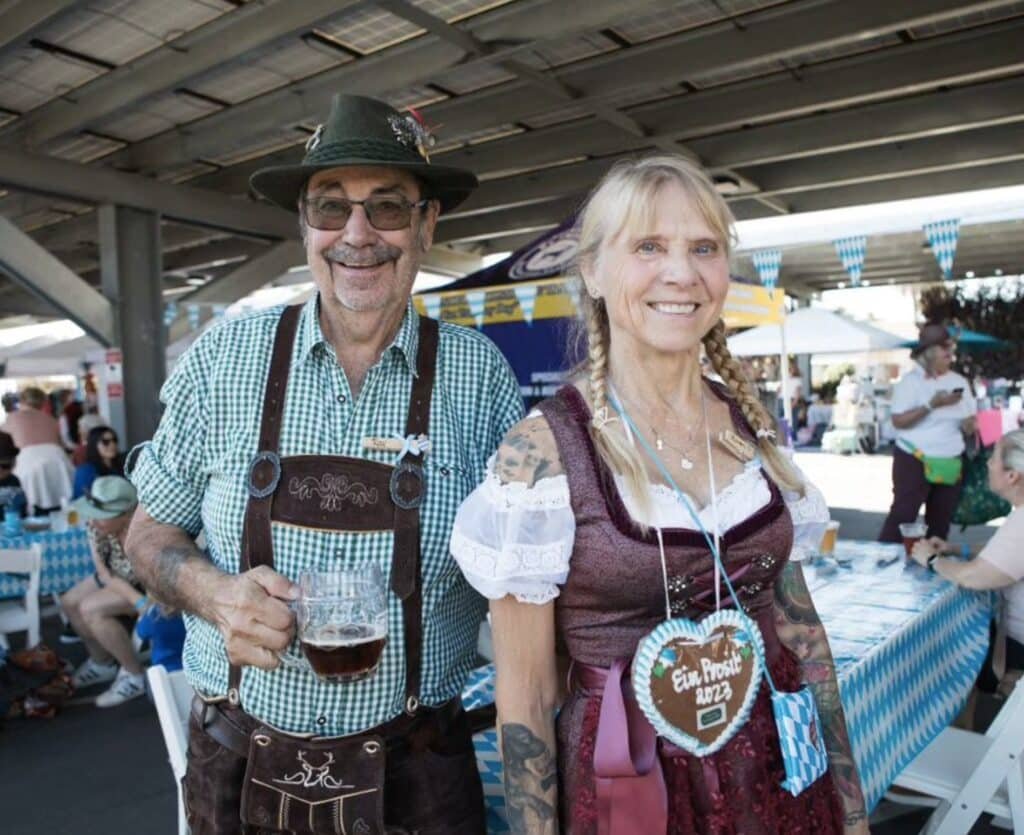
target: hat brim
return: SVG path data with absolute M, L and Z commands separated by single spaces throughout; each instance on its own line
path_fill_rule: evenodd
M 124 510 L 117 511 L 113 510 L 104 510 L 91 503 L 85 495 L 70 503 L 69 507 L 77 512 L 83 519 L 90 520 L 103 520 L 116 518 L 132 511 L 134 505 Z
M 298 199 L 302 189 L 311 176 L 321 171 L 354 166 L 393 168 L 409 172 L 425 184 L 426 196 L 439 201 L 442 213 L 450 211 L 463 202 L 479 185 L 475 175 L 465 169 L 415 162 L 385 162 L 374 159 L 350 159 L 344 162 L 330 162 L 267 167 L 254 172 L 250 178 L 250 185 L 256 192 L 271 202 L 288 210 L 298 212 Z

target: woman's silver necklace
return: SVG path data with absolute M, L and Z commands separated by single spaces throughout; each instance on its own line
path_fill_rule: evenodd
M 678 455 L 678 462 L 681 469 L 685 471 L 690 471 L 696 466 L 692 453 L 673 444 L 668 442 L 653 423 L 649 423 L 649 427 L 654 440 L 656 450 L 662 454 L 667 448 Z M 706 422 L 706 406 L 704 398 L 704 387 L 702 382 L 701 387 L 701 400 L 704 411 L 702 415 L 702 422 Z M 693 449 L 695 445 L 693 439 L 700 424 L 690 432 L 690 448 Z M 671 458 L 666 455 L 662 457 Z

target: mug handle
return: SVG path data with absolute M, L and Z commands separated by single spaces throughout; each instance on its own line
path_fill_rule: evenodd
M 283 666 L 293 669 L 298 669 L 311 670 L 308 661 L 304 656 L 296 657 L 288 654 L 291 644 L 289 648 L 275 653 Z M 296 616 L 296 635 L 293 641 L 298 639 L 299 629 L 298 618 L 299 600 L 287 601 L 287 606 Z

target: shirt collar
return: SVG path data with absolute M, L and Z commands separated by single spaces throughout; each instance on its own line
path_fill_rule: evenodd
M 322 345 L 327 349 L 331 349 L 319 324 L 319 293 L 315 293 L 304 305 L 296 338 L 296 352 L 300 363 L 309 360 L 317 346 Z M 419 339 L 418 315 L 410 297 L 399 329 L 393 341 L 384 351 L 385 356 L 394 354 L 403 359 L 413 376 L 417 375 L 416 362 Z

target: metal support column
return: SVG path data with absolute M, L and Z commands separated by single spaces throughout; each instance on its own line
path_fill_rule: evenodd
M 163 322 L 161 272 L 160 215 L 154 212 L 110 205 L 99 207 L 98 215 L 101 249 L 101 270 L 102 290 L 113 306 L 115 323 L 115 344 L 121 348 L 122 365 L 117 368 L 116 355 L 109 357 L 107 386 L 109 417 L 125 445 L 130 446 L 150 438 L 158 425 L 161 409 L 158 397 L 160 387 L 166 375 L 166 342 Z

